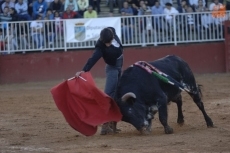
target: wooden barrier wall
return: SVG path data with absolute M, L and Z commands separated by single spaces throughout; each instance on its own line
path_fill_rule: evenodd
M 92 54 L 93 50 L 78 50 L 74 51 L 69 51 L 65 52 L 60 51 L 52 52 L 42 52 L 21 54 L 5 55 L 0 55 L 0 84 L 13 83 L 17 83 L 32 82 L 54 80 L 63 79 L 67 79 L 74 76 L 76 72 L 82 69 L 87 60 Z M 152 61 L 159 58 L 163 57 L 167 55 L 177 55 L 181 57 L 188 62 L 194 73 L 222 73 L 226 72 L 225 46 L 224 42 L 219 42 L 215 43 L 203 43 L 189 44 L 174 46 L 161 46 L 153 47 L 155 46 L 147 47 L 129 47 L 124 49 L 124 58 L 125 60 L 123 70 L 135 62 L 141 60 L 148 61 Z M 105 75 L 104 69 L 105 65 L 101 58 L 92 69 L 91 72 L 94 77 L 104 77 Z

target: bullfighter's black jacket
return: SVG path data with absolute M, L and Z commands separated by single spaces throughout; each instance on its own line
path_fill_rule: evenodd
M 113 66 L 117 65 L 116 64 L 117 58 L 119 58 L 123 53 L 123 47 L 120 40 L 117 35 L 114 28 L 112 27 L 107 27 L 111 29 L 114 35 L 114 38 L 120 45 L 119 49 L 111 44 L 108 48 L 99 38 L 97 41 L 95 46 L 95 50 L 91 58 L 90 57 L 82 70 L 86 72 L 89 71 L 102 56 L 106 64 Z

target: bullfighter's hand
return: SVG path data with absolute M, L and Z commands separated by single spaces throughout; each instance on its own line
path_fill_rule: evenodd
M 76 73 L 75 76 L 78 77 L 79 77 L 81 73 L 84 73 L 84 71 L 80 71 Z

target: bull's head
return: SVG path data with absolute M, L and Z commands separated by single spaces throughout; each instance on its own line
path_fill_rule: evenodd
M 149 133 L 151 130 L 151 121 L 154 117 L 155 114 L 158 110 L 156 106 L 147 106 L 140 98 L 136 96 L 136 94 L 132 92 L 127 92 L 129 93 L 124 94 L 121 98 L 122 103 L 120 105 L 121 111 L 123 115 L 123 120 L 131 124 L 138 130 L 142 133 L 145 134 Z

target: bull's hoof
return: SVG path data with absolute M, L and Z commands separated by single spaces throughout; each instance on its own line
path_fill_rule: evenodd
M 141 134 L 146 135 L 150 134 L 151 132 L 151 127 L 146 127 L 148 128 L 142 128 L 140 131 Z
M 207 122 L 207 127 L 209 128 L 214 127 L 213 123 L 211 119 L 210 118 Z
M 165 130 L 165 134 L 172 134 L 173 133 L 173 129 L 170 127 L 166 127 Z
M 177 122 L 179 125 L 183 125 L 184 124 L 184 120 L 183 119 L 179 119 L 178 117 Z

